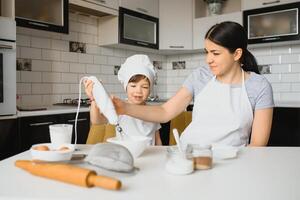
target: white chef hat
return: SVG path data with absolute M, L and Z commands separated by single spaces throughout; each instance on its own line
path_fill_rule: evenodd
M 125 62 L 122 64 L 120 69 L 118 72 L 118 80 L 123 84 L 125 92 L 128 83 L 131 77 L 135 75 L 142 75 L 146 76 L 149 80 L 150 84 L 150 88 L 152 88 L 156 75 L 156 73 L 154 69 L 154 67 L 149 58 L 147 55 L 137 54 L 127 58 Z

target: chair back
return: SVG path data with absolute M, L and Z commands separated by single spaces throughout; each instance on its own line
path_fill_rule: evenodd
M 110 124 L 102 124 L 98 125 L 92 124 L 90 127 L 89 133 L 88 136 L 86 143 L 87 144 L 93 144 L 105 142 L 108 138 L 115 137 L 115 126 Z
M 184 130 L 190 123 L 192 120 L 192 112 L 190 111 L 184 111 L 177 116 L 171 120 L 170 124 L 169 141 L 169 145 L 175 145 L 176 143 L 175 139 L 172 132 L 175 127 L 178 131 L 180 135 Z

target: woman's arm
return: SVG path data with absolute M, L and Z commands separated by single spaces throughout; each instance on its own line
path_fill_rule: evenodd
M 153 122 L 164 123 L 170 120 L 185 110 L 185 109 L 188 105 L 192 99 L 192 95 L 190 91 L 186 88 L 182 87 L 174 96 L 165 103 L 161 105 L 155 106 L 136 105 L 123 102 L 119 98 L 113 97 L 112 99 L 118 114 L 123 114 L 127 115 L 147 121 Z
M 158 129 L 155 133 L 155 145 L 160 146 L 162 145 L 162 140 L 161 142 L 160 133 Z
M 273 114 L 273 108 L 266 108 L 268 109 L 264 109 L 256 110 L 254 113 L 254 118 L 252 127 L 251 140 L 249 146 L 266 146 L 268 142 L 271 130 Z

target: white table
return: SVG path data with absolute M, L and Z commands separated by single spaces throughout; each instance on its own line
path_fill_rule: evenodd
M 164 168 L 165 165 L 166 151 L 165 147 L 151 147 L 146 150 L 142 156 L 135 161 L 135 165 L 141 170 L 137 173 L 132 175 L 106 172 L 100 170 L 97 172 L 119 178 L 122 182 L 123 186 L 121 191 L 111 191 L 98 188 L 86 188 L 34 176 L 21 169 L 14 167 L 15 160 L 20 159 L 30 159 L 29 151 L 25 152 L 0 162 L 0 199 L 95 199 L 107 200 L 116 199 L 124 199 L 131 200 L 135 199 L 144 200 L 165 199 L 178 200 L 198 199 L 196 200 L 212 199 L 216 200 L 221 199 L 236 200 L 234 199 L 251 200 L 300 200 L 300 148 L 283 147 L 279 148 L 274 147 L 260 148 L 244 148 L 239 154 L 237 159 L 215 161 L 213 169 L 204 171 L 197 171 L 192 174 L 184 176 L 179 176 L 168 174 Z

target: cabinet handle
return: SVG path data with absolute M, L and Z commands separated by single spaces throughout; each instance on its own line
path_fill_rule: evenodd
M 49 25 L 44 24 L 36 22 L 28 22 L 28 24 L 34 25 L 42 27 L 49 27 Z
M 53 124 L 53 122 L 40 122 L 42 123 L 37 123 L 29 124 L 29 126 L 41 126 Z
M 139 8 L 136 8 L 137 10 L 145 13 L 148 13 L 148 10 L 141 8 L 137 7 Z
M 106 4 L 106 1 L 104 0 L 99 0 L 100 3 Z
M 76 120 L 79 122 L 80 121 L 87 121 L 87 118 L 81 118 Z M 75 119 L 71 119 L 73 120 L 68 120 L 68 122 L 75 122 Z
M 1 44 L 0 47 L 0 49 L 13 49 L 13 46 L 11 45 L 5 45 Z
M 280 3 L 280 0 L 275 0 L 277 1 L 265 2 L 261 3 L 264 5 L 268 5 L 278 3 Z
M 184 46 L 175 46 L 171 45 L 173 46 L 169 46 L 169 48 L 184 48 Z
M 137 41 L 136 43 L 141 45 L 148 46 L 149 46 L 149 44 L 142 42 Z

